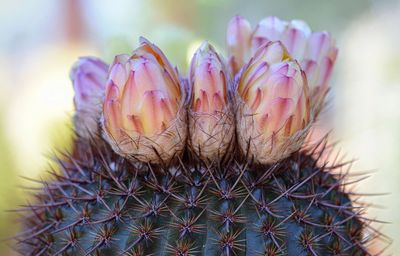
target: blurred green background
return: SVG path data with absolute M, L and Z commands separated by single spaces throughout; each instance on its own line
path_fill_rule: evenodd
M 302 19 L 308 22 L 313 30 L 329 30 L 336 37 L 340 52 L 333 79 L 330 104 L 321 121 L 316 127 L 319 134 L 333 129 L 332 139 L 340 141 L 338 149 L 346 153 L 348 159 L 355 158 L 354 171 L 369 171 L 372 177 L 353 187 L 359 193 L 390 193 L 382 196 L 368 196 L 360 200 L 373 204 L 365 213 L 369 217 L 391 222 L 391 224 L 375 225 L 394 240 L 388 252 L 394 255 L 400 255 L 400 125 L 400 2 L 387 0 L 368 1 L 362 0 L 311 1 L 287 0 L 274 1 L 204 0 L 112 0 L 60 0 L 12 1 L 0 0 L 0 233 L 0 240 L 13 235 L 18 227 L 17 214 L 5 212 L 27 202 L 29 196 L 25 186 L 36 186 L 20 176 L 36 178 L 45 177 L 53 150 L 68 147 L 71 137 L 70 124 L 73 92 L 68 76 L 71 64 L 81 55 L 97 55 L 110 62 L 115 54 L 131 52 L 137 44 L 137 38 L 142 35 L 159 45 L 174 64 L 185 72 L 191 55 L 201 41 L 207 39 L 223 52 L 226 25 L 231 16 L 239 14 L 250 20 L 254 26 L 263 16 L 276 15 L 283 19 Z M 14 255 L 5 243 L 0 243 L 0 255 Z

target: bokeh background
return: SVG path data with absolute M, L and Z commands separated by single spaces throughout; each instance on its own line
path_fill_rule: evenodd
M 331 1 L 295 0 L 289 1 L 189 0 L 56 0 L 15 1 L 0 0 L 0 236 L 0 240 L 13 235 L 19 229 L 15 214 L 7 211 L 27 202 L 29 196 L 25 187 L 38 185 L 22 177 L 35 178 L 44 178 L 51 164 L 49 160 L 56 149 L 68 148 L 71 140 L 72 87 L 68 75 L 72 63 L 81 55 L 97 55 L 110 62 L 115 54 L 131 52 L 137 45 L 137 38 L 142 35 L 159 45 L 175 65 L 185 72 L 191 55 L 202 40 L 207 39 L 223 52 L 226 25 L 231 16 L 239 14 L 249 19 L 255 25 L 263 16 L 274 15 L 284 19 L 304 19 L 315 30 L 328 30 L 336 37 L 340 52 L 333 78 L 330 104 L 317 128 L 321 135 L 324 131 L 333 130 L 331 138 L 339 141 L 338 149 L 347 154 L 348 159 L 358 159 L 351 168 L 355 171 L 367 171 L 371 176 L 354 187 L 357 192 L 384 195 L 367 196 L 362 200 L 373 205 L 366 212 L 368 217 L 391 223 L 375 225 L 394 240 L 387 253 L 400 256 L 400 44 L 400 2 L 388 0 L 341 0 Z M 5 242 L 0 244 L 0 255 L 14 255 Z

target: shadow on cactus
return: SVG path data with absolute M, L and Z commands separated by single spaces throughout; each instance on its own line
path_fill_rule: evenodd
M 23 213 L 24 230 L 16 238 L 16 249 L 23 255 L 299 255 L 372 255 L 368 248 L 373 242 L 385 245 L 385 237 L 369 225 L 372 221 L 363 216 L 365 206 L 352 198 L 346 186 L 363 178 L 349 173 L 349 163 L 341 163 L 337 160 L 327 161 L 326 149 L 331 147 L 325 138 L 314 145 L 303 143 L 323 106 L 329 80 L 337 53 L 334 41 L 327 32 L 314 32 L 302 21 L 285 22 L 273 17 L 265 18 L 253 30 L 247 20 L 235 16 L 228 25 L 227 42 L 229 55 L 227 61 L 207 42 L 203 43 L 194 55 L 187 79 L 175 69 L 160 49 L 142 37 L 139 46 L 131 55 L 118 55 L 110 66 L 95 57 L 81 58 L 74 67 L 71 76 L 75 90 L 76 113 L 74 117 L 76 136 L 73 150 L 58 157 L 60 172 L 54 172 L 52 181 L 41 182 L 44 188 L 36 193 L 37 203 L 18 210 Z

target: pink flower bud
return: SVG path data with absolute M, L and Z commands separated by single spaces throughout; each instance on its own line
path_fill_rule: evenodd
M 223 61 L 212 46 L 205 41 L 196 52 L 193 57 L 189 74 L 189 83 L 191 90 L 191 104 L 189 114 L 189 126 L 190 138 L 189 143 L 193 151 L 204 160 L 219 160 L 227 153 L 228 149 L 232 144 L 234 133 L 234 118 L 231 109 L 231 105 L 228 98 L 228 84 L 230 80 Z
M 229 62 L 230 68 L 232 73 L 237 73 L 242 66 L 247 62 L 250 57 L 251 30 L 251 26 L 249 22 L 245 19 L 239 16 L 234 16 L 228 24 L 227 35 L 226 39 L 227 41 L 227 46 L 229 54 Z
M 89 138 L 98 133 L 102 101 L 104 96 L 104 92 L 107 79 L 107 75 L 108 65 L 101 60 L 93 57 L 81 57 L 73 66 L 70 75 L 75 93 L 74 100 L 76 111 L 74 117 L 74 123 L 77 133 L 84 138 Z
M 299 65 L 290 55 L 281 42 L 270 42 L 259 47 L 254 56 L 242 71 L 237 90 L 239 105 L 237 113 L 237 126 L 239 144 L 243 152 L 250 158 L 254 157 L 258 162 L 266 164 L 279 161 L 300 148 L 309 128 L 310 118 L 309 99 L 307 81 L 304 74 Z
M 281 40 L 281 36 L 282 34 L 285 30 L 287 25 L 287 21 L 283 21 L 278 18 L 274 16 L 270 16 L 261 20 L 257 25 L 255 29 L 251 39 L 252 48 L 253 54 L 257 48 L 266 43 Z
M 313 104 L 313 109 L 316 116 L 323 106 L 325 96 L 329 89 L 329 81 L 331 77 L 338 51 L 335 45 L 335 42 L 327 32 L 315 32 L 310 35 L 304 57 L 301 61 L 302 67 L 306 73 L 309 84 L 312 86 L 311 97 Z
M 251 36 L 251 40 L 250 48 L 247 52 L 255 53 L 259 47 L 269 42 L 280 41 L 282 42 L 292 57 L 299 62 L 306 75 L 310 89 L 310 101 L 313 115 L 317 115 L 320 111 L 323 105 L 324 99 L 326 94 L 329 89 L 329 82 L 337 54 L 337 50 L 335 42 L 327 32 L 311 32 L 310 28 L 304 21 L 298 20 L 293 20 L 289 22 L 280 20 L 276 17 L 267 17 L 259 22 Z M 237 58 L 238 54 L 232 51 L 233 59 Z M 231 48 L 239 47 L 239 43 L 231 45 Z M 247 51 L 241 48 L 243 53 Z M 233 71 L 237 72 L 238 68 Z
M 159 163 L 168 161 L 183 150 L 186 133 L 186 129 L 184 120 L 186 114 L 182 106 L 184 98 L 178 73 L 171 65 L 160 49 L 146 40 L 141 38 L 141 45 L 133 52 L 132 56 L 124 55 L 116 56 L 110 70 L 103 109 L 104 117 L 104 135 L 117 153 L 129 158 L 134 158 L 144 162 Z

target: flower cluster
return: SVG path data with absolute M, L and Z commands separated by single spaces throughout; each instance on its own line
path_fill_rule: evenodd
M 329 81 L 337 54 L 335 42 L 327 32 L 314 32 L 302 21 L 282 21 L 275 17 L 264 18 L 254 29 L 244 18 L 236 16 L 228 23 L 227 36 L 228 57 L 227 61 L 207 42 L 203 43 L 193 56 L 188 77 L 181 77 L 177 69 L 173 67 L 159 48 L 145 39 L 141 38 L 139 47 L 130 55 L 117 55 L 110 67 L 96 58 L 81 58 L 71 73 L 75 91 L 75 104 L 77 112 L 75 124 L 79 134 L 89 135 L 98 134 L 100 128 L 103 132 L 103 136 L 117 153 L 128 158 L 157 164 L 166 163 L 180 156 L 186 148 L 205 162 L 219 161 L 237 145 L 243 156 L 262 164 L 268 164 L 281 160 L 300 148 L 310 127 L 323 106 L 325 96 L 329 89 Z

